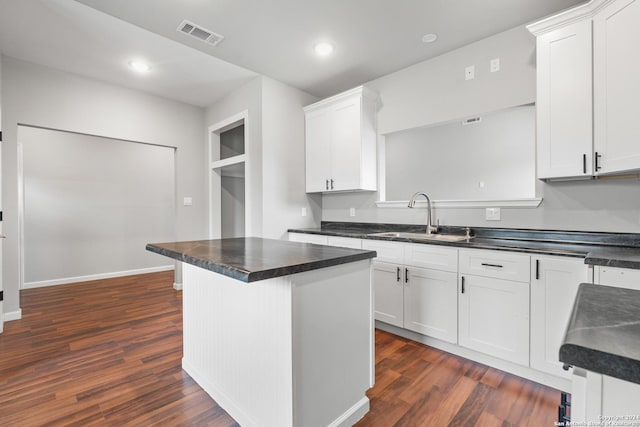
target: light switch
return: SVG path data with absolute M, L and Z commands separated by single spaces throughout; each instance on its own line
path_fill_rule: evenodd
M 355 208 L 350 208 L 349 214 L 350 212 L 350 217 L 355 217 L 356 213 L 355 212 Z
M 302 217 L 306 217 L 307 215 L 307 209 L 306 207 L 302 207 L 301 210 L 301 215 Z
M 184 197 L 183 200 L 183 205 L 186 206 L 192 206 L 193 204 L 193 202 L 192 197 Z

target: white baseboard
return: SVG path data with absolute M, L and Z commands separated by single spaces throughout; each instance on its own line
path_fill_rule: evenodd
M 3 318 L 4 322 L 19 320 L 22 318 L 22 313 L 21 309 L 19 309 L 11 312 L 7 312 L 3 314 Z
M 182 290 L 183 288 L 183 284 L 181 283 L 175 283 L 174 281 L 173 288 L 176 290 Z
M 151 273 L 165 271 L 174 270 L 175 266 L 173 265 L 166 265 L 168 266 L 155 267 L 130 270 L 107 273 L 103 273 L 91 275 L 72 277 L 34 282 L 25 282 L 22 289 L 28 289 L 74 283 L 97 280 L 141 274 Z
M 369 398 L 365 396 L 343 414 L 331 423 L 328 427 L 349 427 L 354 425 L 358 421 L 364 417 L 369 411 L 370 407 L 370 403 Z

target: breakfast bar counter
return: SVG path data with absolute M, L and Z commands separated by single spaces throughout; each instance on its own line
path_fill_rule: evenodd
M 148 250 L 183 262 L 183 369 L 223 408 L 242 426 L 351 426 L 369 410 L 369 401 L 365 393 L 374 383 L 373 302 L 371 279 L 371 261 L 376 252 L 258 238 L 227 239 L 148 244 Z

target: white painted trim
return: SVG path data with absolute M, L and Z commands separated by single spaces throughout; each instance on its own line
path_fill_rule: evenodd
M 4 322 L 19 320 L 22 318 L 22 311 L 23 310 L 19 309 L 18 310 L 10 312 L 5 313 L 3 314 L 3 318 Z
M 432 200 L 432 204 L 434 208 L 477 208 L 494 207 L 517 208 L 536 208 L 542 203 L 542 198 L 525 198 L 521 199 L 492 199 L 482 200 Z M 377 208 L 407 208 L 409 200 L 393 201 L 385 201 L 381 200 L 376 202 Z M 420 200 L 415 203 L 415 208 L 426 208 L 427 204 L 426 200 Z
M 250 137 L 249 110 L 244 110 L 208 127 L 207 165 L 209 165 L 208 193 L 209 239 L 217 239 L 221 238 L 221 214 L 220 209 L 214 210 L 215 205 L 220 205 L 219 191 L 214 199 L 213 189 L 221 186 L 219 174 L 215 169 L 225 166 L 245 162 L 245 236 L 252 236 L 253 211 L 252 207 L 252 192 L 251 183 L 252 176 L 250 154 Z M 219 134 L 242 124 L 244 124 L 244 154 L 227 159 L 214 161 L 211 160 L 214 142 L 219 149 Z
M 378 94 L 374 91 L 364 86 L 359 86 L 352 89 L 345 91 L 333 96 L 319 101 L 304 107 L 303 109 L 305 113 L 330 105 L 343 99 L 349 97 L 353 95 L 360 95 L 365 98 L 376 100 L 378 99 Z
M 554 15 L 542 19 L 527 25 L 526 27 L 533 35 L 538 36 L 576 22 L 587 19 L 591 19 L 602 9 L 616 0 L 592 0 L 588 2 L 566 10 Z
M 571 380 L 558 377 L 521 365 L 494 357 L 453 344 L 429 337 L 401 328 L 381 322 L 376 321 L 376 327 L 381 330 L 409 339 L 470 360 L 495 368 L 541 384 L 567 392 L 571 392 Z
M 183 289 L 183 285 L 182 283 L 178 283 L 174 282 L 173 287 L 174 290 L 178 290 L 179 291 Z
M 327 426 L 330 427 L 349 427 L 353 426 L 356 422 L 363 418 L 369 411 L 370 407 L 370 403 L 369 398 L 365 396 L 334 421 Z
M 243 155 L 239 155 L 231 157 L 221 160 L 211 162 L 210 167 L 212 169 L 221 168 L 232 165 L 233 165 L 246 162 L 246 154 L 241 154 Z
M 74 283 L 120 277 L 157 272 L 174 270 L 175 269 L 174 265 L 169 265 L 167 266 L 155 267 L 138 269 L 107 273 L 103 273 L 90 275 L 65 278 L 32 282 L 25 282 L 23 288 L 24 289 L 30 289 L 51 286 Z

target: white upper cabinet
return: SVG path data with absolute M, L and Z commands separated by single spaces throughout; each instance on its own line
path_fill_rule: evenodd
M 640 121 L 638 117 L 638 102 L 640 98 L 640 82 L 639 78 L 640 60 L 638 53 L 640 49 L 640 0 L 618 0 L 610 3 L 594 16 L 594 109 L 595 151 L 598 155 L 596 174 L 604 174 L 640 169 Z
M 593 150 L 592 135 L 592 31 L 591 21 L 582 21 L 537 37 L 537 177 L 541 179 L 564 177 L 590 176 L 592 172 L 592 154 Z
M 640 120 L 636 118 L 637 102 L 640 97 L 640 83 L 636 76 L 640 61 L 635 53 L 640 47 L 640 0 L 592 0 L 577 7 L 548 18 L 527 27 L 537 38 L 537 170 L 539 179 L 566 178 L 621 173 L 640 169 Z
M 376 139 L 375 120 L 377 95 L 362 86 L 346 92 L 305 107 L 306 138 L 306 189 L 307 193 L 320 192 L 365 190 L 376 191 Z

